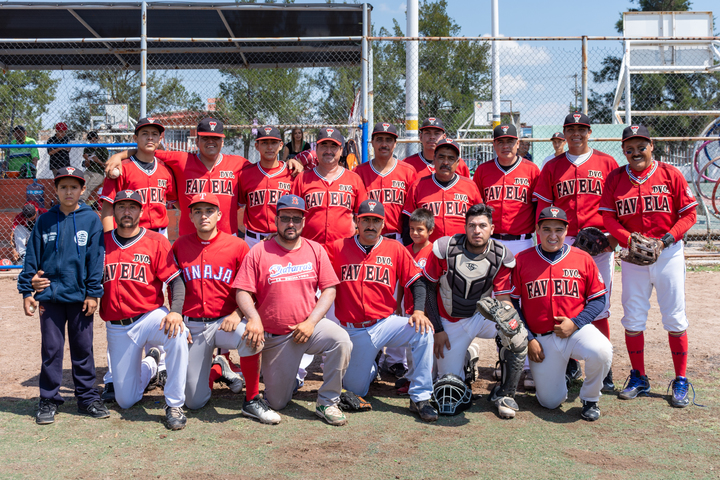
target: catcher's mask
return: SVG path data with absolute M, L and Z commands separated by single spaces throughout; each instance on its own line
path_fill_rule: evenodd
M 472 398 L 471 391 L 460 377 L 454 374 L 445 374 L 434 384 L 433 391 L 433 399 L 438 406 L 438 413 L 442 415 L 456 415 L 470 407 Z

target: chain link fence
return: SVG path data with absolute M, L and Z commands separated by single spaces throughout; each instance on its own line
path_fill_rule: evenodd
M 263 124 L 278 125 L 288 142 L 293 126 L 304 128 L 305 141 L 312 143 L 319 126 L 336 126 L 362 146 L 359 127 L 362 121 L 360 88 L 362 83 L 359 44 L 310 41 L 266 41 L 262 42 L 204 41 L 171 44 L 159 38 L 147 44 L 147 113 L 166 126 L 165 144 L 173 150 L 194 151 L 195 127 L 199 120 L 211 115 L 225 122 L 227 136 L 224 151 L 255 160 L 254 129 Z M 31 42 L 0 43 L 0 57 L 11 58 L 16 68 L 0 72 L 0 144 L 24 142 L 27 137 L 41 144 L 59 140 L 77 145 L 132 142 L 132 130 L 141 109 L 140 42 L 105 41 L 92 45 L 59 41 L 41 50 Z M 560 130 L 566 113 L 583 109 L 583 90 L 585 86 L 588 113 L 594 124 L 592 147 L 613 155 L 620 164 L 626 163 L 618 142 L 625 120 L 625 91 L 619 82 L 623 77 L 624 44 L 616 40 L 589 40 L 584 61 L 582 40 L 504 41 L 499 41 L 500 75 L 499 79 L 502 123 L 516 123 L 532 159 L 539 164 L 554 152 L 549 136 Z M 706 200 L 692 234 L 720 241 L 720 220 L 714 207 L 720 160 L 720 131 L 715 113 L 695 114 L 720 111 L 720 72 L 708 73 L 632 73 L 631 78 L 632 110 L 655 113 L 633 113 L 632 122 L 646 124 L 654 136 L 675 139 L 656 142 L 657 159 L 678 166 Z M 493 157 L 491 141 L 491 45 L 486 39 L 420 40 L 417 72 L 420 119 L 431 116 L 442 119 L 450 135 L 463 141 L 462 155 L 472 170 Z M 48 209 L 55 201 L 47 148 L 28 147 L 23 149 L 0 148 L 2 167 L 0 203 L 0 259 L 13 260 L 13 226 L 23 223 L 21 208 L 31 199 Z M 419 145 L 405 140 L 406 42 L 402 39 L 371 37 L 369 122 L 385 121 L 398 125 L 401 137 L 396 154 L 400 159 Z M 708 49 L 668 46 L 631 54 L 636 66 L 671 64 L 689 58 L 717 67 L 718 61 Z M 85 146 L 69 148 L 70 164 L 86 170 Z M 62 139 L 54 128 L 59 122 L 69 127 Z M 87 202 L 97 206 L 97 189 Z M 85 60 L 82 66 L 74 60 L 81 54 Z M 113 52 L 113 65 L 108 64 L 108 51 Z

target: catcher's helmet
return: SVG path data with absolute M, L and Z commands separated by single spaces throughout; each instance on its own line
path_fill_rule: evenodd
M 434 384 L 433 391 L 433 399 L 438 406 L 438 413 L 444 415 L 455 415 L 465 410 L 470 407 L 472 398 L 471 391 L 460 377 L 454 374 L 445 374 Z

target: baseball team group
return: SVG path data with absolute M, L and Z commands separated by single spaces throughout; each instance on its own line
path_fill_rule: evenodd
M 616 249 L 621 248 L 622 320 L 631 370 L 618 396 L 630 400 L 651 391 L 644 360 L 644 335 L 654 286 L 676 376 L 668 388 L 670 405 L 684 408 L 695 401 L 686 373 L 688 343 L 685 307 L 683 237 L 696 220 L 696 201 L 681 171 L 654 159 L 652 138 L 641 124 L 626 127 L 621 146 L 629 164 L 620 168 L 614 158 L 588 146 L 592 126 L 587 116 L 576 112 L 565 117 L 562 130 L 552 136 L 557 153 L 540 167 L 518 154 L 519 140 L 514 125 L 498 125 L 493 132 L 494 159 L 479 165 L 471 178 L 457 142 L 447 136 L 441 119 L 430 117 L 420 127 L 421 152 L 399 161 L 394 155 L 398 133 L 394 125 L 380 122 L 372 130 L 373 159 L 350 170 L 340 164 L 345 137 L 335 128 L 320 128 L 315 151 L 280 162 L 284 138 L 275 126 L 260 127 L 254 144 L 261 158 L 254 164 L 239 156 L 223 154 L 224 124 L 208 117 L 197 125 L 197 154 L 162 150 L 163 125 L 151 118 L 141 119 L 135 129 L 136 149 L 115 154 L 106 162 L 101 216 L 80 200 L 86 188 L 85 172 L 69 166 L 54 175 L 58 203 L 36 220 L 18 281 L 26 316 L 40 315 L 42 361 L 37 424 L 52 424 L 63 399 L 60 393 L 66 327 L 78 412 L 97 418 L 109 418 L 108 401 L 126 410 L 139 401 L 150 387 L 164 388 L 166 426 L 175 431 L 186 427 L 185 409 L 200 410 L 210 399 L 214 382 L 225 382 L 235 394 L 245 389 L 242 414 L 268 424 L 281 423 L 281 411 L 304 384 L 306 369 L 316 356 L 321 357 L 322 383 L 317 392 L 315 414 L 333 426 L 347 424 L 346 411 L 373 408 L 364 398 L 381 373 L 396 376 L 398 393 L 409 396 L 409 410 L 428 422 L 463 411 L 472 404 L 470 384 L 476 377 L 476 338 L 491 339 L 498 352 L 497 383 L 487 395 L 501 418 L 513 418 L 519 409 L 514 397 L 521 379 L 543 408 L 555 409 L 567 399 L 569 384 L 585 372 L 580 394 L 583 420 L 599 420 L 601 394 L 614 392 L 609 322 Z M 97 391 L 93 344 L 93 317 L 97 310 L 106 326 L 108 367 L 103 392 Z M 167 237 L 168 204 L 179 208 L 179 237 L 172 245 Z M 230 361 L 229 351 L 239 354 L 239 367 Z

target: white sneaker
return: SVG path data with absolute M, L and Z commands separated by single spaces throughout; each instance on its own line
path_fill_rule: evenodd
M 245 400 L 242 409 L 242 414 L 249 417 L 254 418 L 265 424 L 277 424 L 281 422 L 281 418 L 279 414 L 271 409 L 262 396 L 258 394 L 256 397 L 249 401 Z
M 243 377 L 232 370 L 228 361 L 224 355 L 216 355 L 212 363 L 215 364 L 220 365 L 222 371 L 221 376 L 217 381 L 227 385 L 233 393 L 240 393 L 245 385 Z

